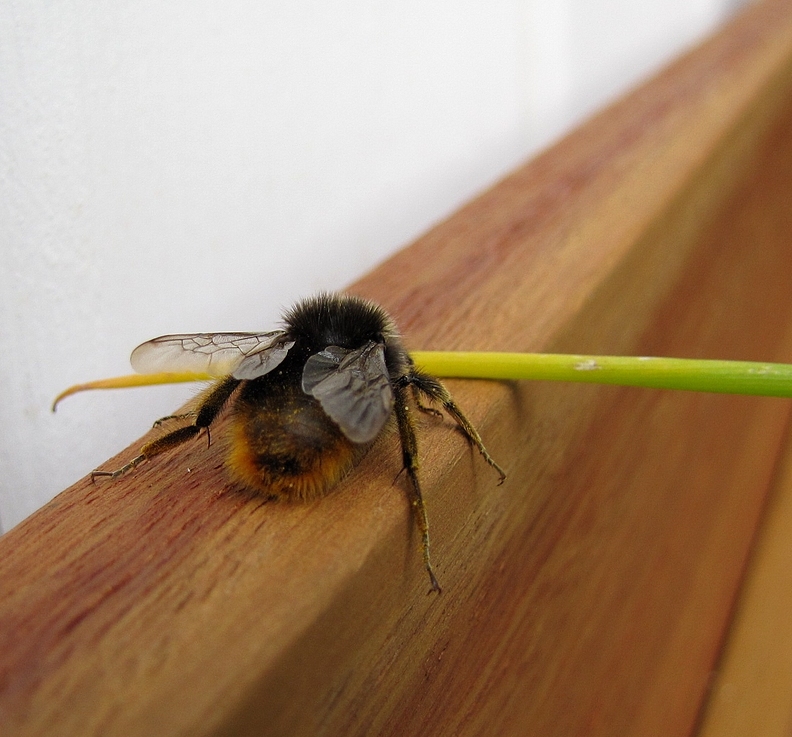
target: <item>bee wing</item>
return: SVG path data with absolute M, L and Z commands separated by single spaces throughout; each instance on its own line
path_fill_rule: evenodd
M 265 333 L 206 333 L 165 335 L 143 343 L 133 351 L 130 360 L 135 372 L 146 374 L 161 372 L 193 371 L 219 377 L 231 374 L 237 379 L 250 379 L 268 373 L 283 361 L 293 342 L 286 339 L 286 335 L 282 330 Z
M 317 399 L 328 416 L 340 426 L 344 434 L 353 442 L 364 443 L 373 440 L 379 433 L 392 411 L 394 398 L 384 355 L 384 345 L 372 341 L 358 349 L 352 350 L 331 346 L 309 358 L 304 368 L 302 382 L 303 391 Z

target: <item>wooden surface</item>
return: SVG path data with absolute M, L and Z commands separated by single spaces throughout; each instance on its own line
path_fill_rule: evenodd
M 753 555 L 729 636 L 713 678 L 712 690 L 705 709 L 699 737 L 741 737 L 745 735 L 760 735 L 764 737 L 786 737 L 792 728 L 792 541 L 792 437 L 788 436 L 783 460 L 779 468 L 772 499 Z
M 689 735 L 698 725 L 772 483 L 788 420 L 789 401 L 572 385 L 454 381 L 448 385 L 510 477 L 502 487 L 448 424 L 423 418 L 420 438 L 424 486 L 443 596 L 429 596 L 393 434 L 383 439 L 333 495 L 307 505 L 271 504 L 228 484 L 224 472 L 222 423 L 209 446 L 199 441 L 111 483 L 80 482 L 0 539 L 0 723 L 4 735 L 525 735 Z M 775 0 L 755 5 L 715 38 L 486 193 L 351 288 L 389 308 L 414 348 L 619 353 L 792 361 L 792 238 L 792 6 Z M 111 467 L 131 457 L 130 448 L 108 463 Z

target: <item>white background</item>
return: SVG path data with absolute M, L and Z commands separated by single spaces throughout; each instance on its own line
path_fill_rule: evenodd
M 341 0 L 326 4 L 307 0 L 169 0 L 55 1 L 0 0 L 0 517 L 5 530 L 130 442 L 195 391 L 183 386 L 85 394 L 65 401 L 55 416 L 48 410 L 55 393 L 75 382 L 128 373 L 127 355 L 137 343 L 163 332 L 273 329 L 282 307 L 319 289 L 340 289 L 608 101 L 717 27 L 741 3 L 731 0 L 490 0 L 485 2 Z

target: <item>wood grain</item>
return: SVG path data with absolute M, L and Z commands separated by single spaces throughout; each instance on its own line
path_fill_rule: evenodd
M 790 562 L 792 558 L 792 438 L 788 437 L 783 461 L 779 470 L 772 499 L 753 555 L 729 636 L 713 680 L 713 685 L 699 732 L 699 737 L 736 737 L 753 734 L 769 737 L 782 737 L 789 734 L 792 726 L 792 627 L 789 620 L 792 607 L 792 586 L 790 582 Z
M 421 420 L 421 467 L 443 595 L 430 597 L 407 504 L 396 437 L 385 436 L 337 491 L 310 505 L 272 504 L 229 484 L 223 470 L 224 422 L 212 433 L 212 446 L 198 441 L 111 483 L 79 482 L 0 540 L 0 725 L 11 735 L 436 735 L 690 734 L 697 723 L 772 480 L 789 415 L 789 401 L 589 386 L 455 381 L 448 385 L 510 476 L 503 487 L 447 423 Z M 770 0 L 753 6 L 717 36 L 510 176 L 350 288 L 389 308 L 414 348 L 572 351 L 791 361 L 792 243 L 792 7 Z M 107 463 L 112 467 L 135 453 L 132 447 Z

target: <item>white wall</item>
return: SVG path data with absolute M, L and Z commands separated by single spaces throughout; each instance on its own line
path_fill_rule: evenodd
M 66 401 L 54 416 L 48 410 L 55 393 L 74 382 L 129 372 L 127 355 L 139 341 L 167 332 L 273 328 L 282 306 L 317 290 L 342 288 L 593 110 L 717 26 L 736 4 L 732 0 L 491 0 L 487 2 L 339 0 L 329 4 L 302 0 L 229 0 L 223 4 L 198 0 L 113 0 L 109 2 L 2 0 L 0 4 L 0 313 L 0 514 L 5 530 L 140 435 L 153 419 L 177 407 L 195 388 L 171 387 L 83 395 Z

